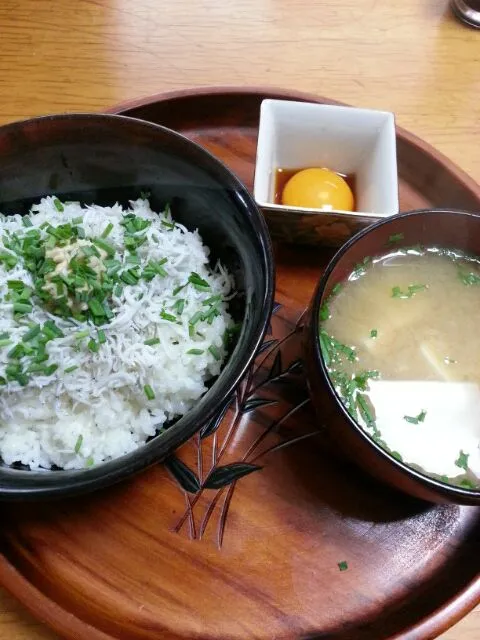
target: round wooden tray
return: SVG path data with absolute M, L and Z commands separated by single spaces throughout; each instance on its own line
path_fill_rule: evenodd
M 31 505 L 1 504 L 0 582 L 38 617 L 68 638 L 95 640 L 327 638 L 365 640 L 433 638 L 470 610 L 480 599 L 478 543 L 480 538 L 480 510 L 472 507 L 433 506 L 402 496 L 374 482 L 341 458 L 315 426 L 299 358 L 299 327 L 303 311 L 329 253 L 315 249 L 277 247 L 277 303 L 270 331 L 253 367 L 224 415 L 179 450 L 164 466 L 158 465 L 127 482 L 97 494 L 69 501 Z M 208 89 L 161 95 L 113 110 L 173 127 L 201 144 L 226 162 L 251 188 L 260 102 L 265 96 L 316 100 L 310 96 L 244 89 Z M 401 208 L 442 205 L 480 210 L 480 188 L 452 164 L 414 136 L 398 130 L 398 147 Z

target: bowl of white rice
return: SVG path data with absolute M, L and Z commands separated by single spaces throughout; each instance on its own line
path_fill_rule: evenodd
M 62 496 L 95 490 L 122 479 L 161 460 L 198 431 L 222 409 L 252 361 L 268 325 L 274 289 L 273 256 L 266 224 L 246 189 L 228 169 L 202 148 L 171 130 L 139 120 L 113 115 L 75 114 L 37 118 L 0 127 L 0 499 L 26 499 Z

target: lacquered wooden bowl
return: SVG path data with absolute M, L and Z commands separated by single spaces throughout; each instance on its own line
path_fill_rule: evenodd
M 251 363 L 268 326 L 274 291 L 274 272 L 272 251 L 267 227 L 250 194 L 229 169 L 200 146 L 181 135 L 162 126 L 123 116 L 92 114 L 78 114 L 42 117 L 0 127 L 0 211 L 7 214 L 28 212 L 31 205 L 44 196 L 54 194 L 65 200 L 77 200 L 87 204 L 112 205 L 116 202 L 126 205 L 143 192 L 149 192 L 152 209 L 161 212 L 167 203 L 171 204 L 174 218 L 191 230 L 198 229 L 205 243 L 211 250 L 212 265 L 219 259 L 234 277 L 238 293 L 229 310 L 243 326 L 236 345 L 220 375 L 194 408 L 166 430 L 136 450 L 122 457 L 85 470 L 36 472 L 0 464 L 0 499 L 51 497 L 89 491 L 111 484 L 158 461 L 190 438 L 221 410 Z
M 321 352 L 319 338 L 319 314 L 321 306 L 328 298 L 334 286 L 344 280 L 365 257 L 379 255 L 386 252 L 392 235 L 402 234 L 401 246 L 425 245 L 460 249 L 471 255 L 480 255 L 480 215 L 450 210 L 423 210 L 396 215 L 369 228 L 355 236 L 335 254 L 317 285 L 308 310 L 304 340 L 304 349 L 310 395 L 320 422 L 337 444 L 340 451 L 373 476 L 402 491 L 431 502 L 480 505 L 480 491 L 447 484 L 428 476 L 398 460 L 378 444 L 373 439 L 349 414 L 332 384 Z

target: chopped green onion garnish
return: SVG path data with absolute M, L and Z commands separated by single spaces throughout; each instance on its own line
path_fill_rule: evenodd
M 4 340 L 9 338 L 10 336 L 11 335 L 7 332 L 4 332 L 0 334 L 0 340 Z
M 372 329 L 370 332 L 370 337 L 372 338 L 376 338 L 378 336 L 378 332 L 377 329 Z
M 220 315 L 220 312 L 216 306 L 211 306 L 207 311 L 203 313 L 202 321 L 203 320 L 207 320 L 208 324 L 212 324 L 213 321 L 216 316 Z
M 55 322 L 51 320 L 47 320 L 44 324 L 42 331 L 45 333 L 45 329 L 46 330 L 52 333 L 57 337 L 64 337 L 65 334 L 62 331 L 55 323 Z
M 32 227 L 33 225 L 32 221 L 31 220 L 28 216 L 24 215 L 23 217 L 22 215 L 22 223 L 24 227 Z
M 3 262 L 9 268 L 7 269 L 11 269 L 17 265 L 18 259 L 14 254 L 12 254 L 4 252 L 0 252 L 0 262 Z
M 114 291 L 114 295 L 117 297 L 119 297 L 121 296 L 123 292 L 123 288 L 122 285 L 118 284 L 115 287 Z
M 94 244 L 104 251 L 108 256 L 112 257 L 115 255 L 116 251 L 115 247 L 114 247 L 110 244 L 104 240 L 100 238 L 94 238 L 92 241 Z
M 222 296 L 220 295 L 214 295 L 206 299 L 202 302 L 202 305 L 206 306 L 207 305 L 211 305 L 222 300 Z
M 18 375 L 22 372 L 22 368 L 19 364 L 15 364 L 11 363 L 13 364 L 8 364 L 5 369 L 7 376 L 9 376 L 13 377 Z
M 389 236 L 389 243 L 392 244 L 397 243 L 404 239 L 404 233 L 396 233 L 398 234 L 393 234 Z
M 110 221 L 102 233 L 100 237 L 104 239 L 107 238 L 113 229 L 114 225 Z
M 87 257 L 95 256 L 100 258 L 100 254 L 97 248 L 93 245 L 85 245 L 87 246 L 82 246 L 81 250 L 83 254 Z
M 29 373 L 44 373 L 46 368 L 47 367 L 43 364 L 34 362 L 28 366 L 27 371 Z
M 122 281 L 129 285 L 136 285 L 138 282 L 138 278 L 136 274 L 131 269 L 123 272 L 120 277 Z
M 323 303 L 320 309 L 319 313 L 319 317 L 321 321 L 327 321 L 330 316 L 330 311 L 327 303 Z
M 197 311 L 192 317 L 189 321 L 190 324 L 194 326 L 197 323 L 201 320 L 203 319 L 203 312 L 201 311 Z
M 32 305 L 24 303 L 19 302 L 15 302 L 13 305 L 13 311 L 15 314 L 24 315 L 32 312 Z
M 141 261 L 137 254 L 133 253 L 132 253 L 126 257 L 126 264 L 128 264 L 139 265 Z
M 356 277 L 360 277 L 366 273 L 367 267 L 372 260 L 372 258 L 368 256 L 366 256 L 361 262 L 356 264 L 354 269 L 354 273 Z
M 152 400 L 155 398 L 155 394 L 151 386 L 147 384 L 147 385 L 144 386 L 144 392 L 148 400 Z
M 107 319 L 108 320 L 110 320 L 114 315 L 109 306 L 105 301 L 103 304 L 104 311 Z
M 9 290 L 21 291 L 26 287 L 25 283 L 21 280 L 8 280 L 7 282 L 7 286 Z
M 376 379 L 380 376 L 379 371 L 375 370 L 370 370 L 361 372 L 354 376 L 353 381 L 358 389 L 362 391 L 366 391 L 368 386 L 368 379 Z
M 178 299 L 175 303 L 173 307 L 177 314 L 180 315 L 182 314 L 185 306 L 185 299 Z
M 48 249 L 52 249 L 56 247 L 57 242 L 56 238 L 53 236 L 51 236 L 45 243 L 45 247 Z
M 208 350 L 217 361 L 221 359 L 221 355 L 219 350 L 215 345 L 211 345 Z
M 75 453 L 78 454 L 81 448 L 83 441 L 83 436 L 84 435 L 80 434 L 77 439 L 74 449 Z
M 20 386 L 26 386 L 28 383 L 30 378 L 26 375 L 22 373 L 19 373 L 14 376 L 9 376 L 7 373 L 7 379 L 11 381 L 17 381 Z
M 339 570 L 342 572 L 347 570 L 348 568 L 348 564 L 346 561 L 342 561 L 338 563 Z
M 426 412 L 427 411 L 423 410 L 416 416 L 410 416 L 406 415 L 404 416 L 404 420 L 412 424 L 419 424 L 420 422 L 424 422 L 426 416 Z
M 88 301 L 88 307 L 91 312 L 93 316 L 101 318 L 105 316 L 105 312 L 103 307 L 100 302 L 94 298 Z
M 48 326 L 44 326 L 42 330 L 42 333 L 50 340 L 52 340 L 56 338 L 57 336 L 54 330 L 52 330 L 52 328 Z
M 94 458 L 91 456 L 89 456 L 86 461 L 86 467 L 92 467 L 94 464 Z
M 371 426 L 374 422 L 374 419 L 366 400 L 365 396 L 361 394 L 357 394 L 356 398 L 361 417 L 366 422 L 367 426 Z
M 107 276 L 111 276 L 115 274 L 120 270 L 122 265 L 121 264 L 118 260 L 105 260 L 104 263 L 107 269 Z
M 476 285 L 480 284 L 480 275 L 478 275 L 472 272 L 467 273 L 463 272 L 460 268 L 458 275 L 461 281 L 467 286 Z
M 53 364 L 45 368 L 45 375 L 49 376 L 53 374 L 58 368 L 59 365 L 57 364 Z
M 82 339 L 89 336 L 90 334 L 90 330 L 84 330 L 77 332 L 75 335 L 75 339 L 78 340 Z
M 53 200 L 54 205 L 57 210 L 57 211 L 62 212 L 64 211 L 64 207 L 62 203 L 59 199 L 55 197 Z
M 7 338 L 5 339 L 0 339 L 0 348 L 2 348 L 11 344 L 12 344 L 12 340 Z
M 41 329 L 40 325 L 37 324 L 32 327 L 22 336 L 22 340 L 23 342 L 27 342 L 31 340 L 36 337 L 40 333 Z
M 148 346 L 152 346 L 160 343 L 160 342 L 159 338 L 151 338 L 144 341 L 144 344 Z
M 172 322 L 176 322 L 177 318 L 173 315 L 168 313 L 163 310 L 162 310 L 160 314 L 160 317 L 165 320 Z
M 204 350 L 194 348 L 189 350 L 185 353 L 192 355 L 202 355 L 204 352 Z
M 78 365 L 72 365 L 64 370 L 65 373 L 70 373 L 78 369 Z
M 458 459 L 455 461 L 455 465 L 460 468 L 466 471 L 468 471 L 468 462 L 469 454 L 465 454 L 462 449 L 460 450 Z
M 191 272 L 191 273 L 188 279 L 188 282 L 192 284 L 197 288 L 201 290 L 209 290 L 210 286 L 208 282 L 202 278 L 195 272 Z
M 425 290 L 427 287 L 427 285 L 423 284 L 412 284 L 414 285 L 409 285 L 408 290 L 409 294 L 412 295 L 416 293 L 417 292 Z
M 98 341 L 100 344 L 104 344 L 106 341 L 106 335 L 104 331 L 100 329 L 99 331 L 98 329 Z
M 427 285 L 423 284 L 413 284 L 409 285 L 407 291 L 403 292 L 399 286 L 392 287 L 392 297 L 397 298 L 404 298 L 402 299 L 410 298 L 418 292 L 427 289 Z
M 92 337 L 87 344 L 88 348 L 93 352 L 98 352 L 99 348 L 99 345 Z
M 173 290 L 172 295 L 175 296 L 184 288 L 186 287 L 188 283 L 185 284 L 180 286 L 178 286 Z

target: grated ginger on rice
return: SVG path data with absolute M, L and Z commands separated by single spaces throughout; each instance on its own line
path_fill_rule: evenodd
M 127 211 L 117 204 L 111 207 L 83 206 L 79 203 L 63 203 L 49 196 L 33 207 L 28 217 L 0 215 L 0 385 L 0 456 L 6 464 L 21 463 L 33 469 L 57 467 L 68 469 L 83 468 L 116 458 L 141 446 L 167 422 L 187 413 L 206 391 L 206 382 L 219 374 L 226 357 L 225 337 L 235 328 L 227 304 L 233 294 L 234 280 L 219 263 L 213 270 L 208 263 L 209 252 L 197 231 L 191 232 L 173 220 L 168 209 L 160 215 L 152 211 L 147 199 L 132 201 Z M 93 288 L 109 273 L 114 286 L 100 307 L 87 298 L 88 285 L 74 279 L 68 269 L 74 259 L 87 264 Z M 26 237 L 33 238 L 31 253 L 46 244 L 41 259 L 52 265 L 40 278 L 19 248 Z M 138 221 L 138 231 L 126 222 Z

